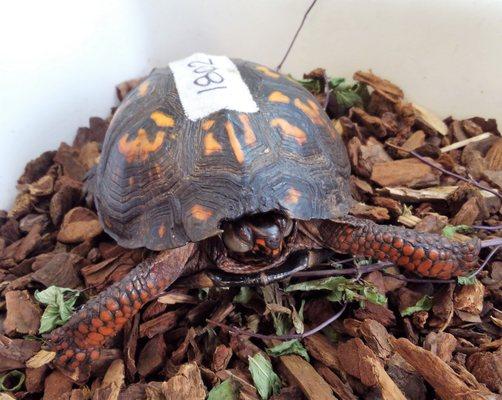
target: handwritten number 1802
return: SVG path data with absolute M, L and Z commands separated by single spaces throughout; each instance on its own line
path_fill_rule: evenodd
M 193 82 L 197 86 L 206 88 L 198 91 L 197 90 L 197 94 L 202 94 L 202 93 L 218 89 L 223 89 L 227 87 L 223 85 L 225 80 L 223 76 L 216 71 L 217 68 L 209 58 L 207 62 L 201 61 L 193 61 L 187 64 L 188 68 L 192 68 L 193 73 L 199 75 Z

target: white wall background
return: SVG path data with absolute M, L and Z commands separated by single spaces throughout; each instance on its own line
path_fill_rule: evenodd
M 161 66 L 196 51 L 235 56 L 274 66 L 279 62 L 310 0 L 168 0 L 6 1 L 0 0 L 0 208 L 9 208 L 15 195 L 15 183 L 26 162 L 48 149 L 56 148 L 61 140 L 71 142 L 78 126 L 86 125 L 89 115 L 106 116 L 110 107 L 115 104 L 114 86 L 123 80 L 144 75 L 155 66 Z M 498 118 L 502 124 L 502 0 L 415 0 L 318 0 L 283 70 L 298 75 L 317 66 L 325 66 L 330 74 L 350 77 L 355 70 L 368 68 L 400 85 L 409 98 L 445 116 L 452 114 L 458 117 L 477 115 Z

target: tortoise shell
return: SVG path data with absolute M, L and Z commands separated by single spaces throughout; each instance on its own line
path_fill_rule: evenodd
M 281 210 L 294 219 L 331 219 L 347 214 L 351 201 L 348 181 L 350 166 L 343 142 L 330 120 L 313 96 L 295 81 L 268 68 L 248 61 L 232 59 L 260 111 L 247 113 L 223 109 L 196 121 L 186 118 L 172 71 L 169 67 L 153 70 L 149 76 L 125 98 L 113 117 L 104 142 L 101 159 L 96 172 L 95 193 L 96 206 L 105 230 L 121 245 L 128 248 L 145 247 L 155 250 L 179 247 L 189 242 L 196 242 L 218 234 L 221 222 L 250 214 Z

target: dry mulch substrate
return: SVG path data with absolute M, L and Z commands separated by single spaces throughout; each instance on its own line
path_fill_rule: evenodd
M 121 249 L 102 230 L 90 200 L 83 190 L 83 181 L 88 170 L 97 163 L 109 119 L 91 118 L 89 128 L 80 128 L 72 145 L 62 143 L 58 150 L 46 152 L 28 164 L 18 183 L 19 194 L 11 211 L 0 213 L 0 371 L 1 399 L 205 399 L 332 399 L 491 399 L 502 393 L 502 325 L 501 298 L 502 258 L 497 254 L 477 276 L 455 282 L 416 282 L 393 267 L 376 269 L 372 260 L 334 258 L 330 265 L 320 266 L 329 276 L 314 272 L 262 288 L 209 289 L 204 274 L 180 282 L 142 310 L 110 346 L 84 386 L 78 386 L 50 366 L 51 353 L 40 351 L 43 343 L 41 332 L 48 332 L 68 318 L 74 308 L 124 276 L 149 253 L 144 250 Z M 353 195 L 359 202 L 351 213 L 382 223 L 399 224 L 422 231 L 436 232 L 462 239 L 469 234 L 487 240 L 501 235 L 502 154 L 502 140 L 495 121 L 476 117 L 464 120 L 447 119 L 443 121 L 424 108 L 406 101 L 400 88 L 368 72 L 355 72 L 353 85 L 338 78 L 329 79 L 321 68 L 306 75 L 301 81 L 325 106 L 345 141 L 354 173 L 351 179 Z M 251 333 L 285 335 L 314 330 L 318 331 L 300 340 L 282 341 L 274 338 L 235 334 L 237 328 Z M 119 100 L 141 80 L 120 84 L 117 89 Z M 338 312 L 344 303 L 347 307 L 339 318 L 320 330 L 320 324 Z M 337 275 L 337 267 L 346 270 L 345 276 Z M 486 257 L 490 249 L 483 249 L 482 258 Z

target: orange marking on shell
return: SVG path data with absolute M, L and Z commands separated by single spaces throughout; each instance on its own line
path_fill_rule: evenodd
M 213 212 L 207 208 L 201 205 L 195 204 L 195 205 L 191 207 L 190 212 L 192 217 L 200 221 L 207 221 L 213 214 Z
M 284 199 L 286 203 L 292 205 L 296 205 L 299 201 L 301 197 L 302 193 L 295 188 L 291 188 L 287 190 L 286 194 L 285 199 Z
M 256 137 L 251 125 L 249 118 L 249 116 L 245 114 L 239 114 L 239 118 L 243 126 L 244 134 L 244 138 L 246 145 L 253 145 L 256 141 Z
M 205 155 L 210 155 L 217 152 L 221 152 L 223 148 L 221 144 L 217 141 L 212 132 L 210 132 L 205 135 L 203 140 L 204 152 Z
M 282 103 L 286 104 L 290 102 L 290 98 L 279 91 L 274 91 L 268 96 L 269 101 L 274 102 Z
M 150 118 L 155 122 L 157 126 L 162 127 L 173 127 L 175 123 L 175 122 L 172 116 L 166 114 L 160 111 L 155 111 L 151 113 Z
M 310 99 L 307 99 L 307 104 L 301 101 L 300 99 L 296 98 L 294 101 L 294 105 L 307 115 L 312 122 L 317 125 L 323 125 L 326 121 L 322 118 L 319 107 Z
M 201 124 L 202 129 L 207 131 L 211 129 L 215 123 L 215 121 L 213 120 L 206 120 Z
M 269 69 L 268 67 L 264 66 L 256 66 L 255 69 L 261 72 L 267 76 L 275 79 L 280 77 L 280 74 Z
M 158 234 L 160 238 L 163 238 L 166 232 L 166 229 L 164 224 L 162 224 L 158 229 Z
M 127 133 L 120 138 L 118 145 L 119 152 L 125 157 L 127 162 L 130 163 L 134 161 L 145 161 L 150 153 L 156 152 L 161 146 L 165 136 L 165 132 L 161 131 L 157 132 L 153 141 L 149 140 L 146 130 L 141 128 L 139 129 L 136 139 L 128 140 L 129 134 Z
M 307 134 L 302 130 L 296 126 L 293 125 L 284 119 L 280 118 L 276 118 L 271 121 L 271 127 L 279 127 L 281 130 L 283 135 L 289 137 L 294 138 L 298 144 L 303 145 L 307 140 Z
M 239 163 L 243 163 L 244 159 L 244 153 L 242 149 L 241 145 L 236 136 L 234 128 L 231 122 L 227 121 L 225 124 L 225 129 L 226 129 L 230 144 L 236 158 Z
M 138 87 L 138 94 L 142 97 L 146 95 L 148 91 L 149 85 L 149 81 L 145 80 L 145 81 L 141 83 Z

